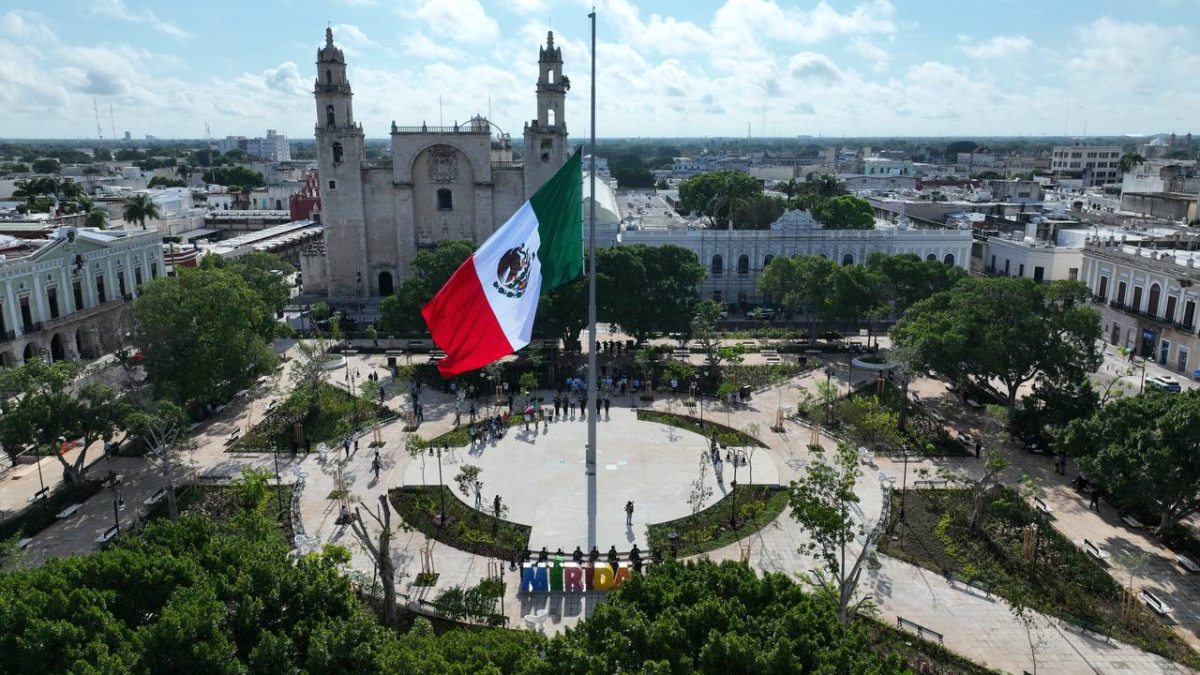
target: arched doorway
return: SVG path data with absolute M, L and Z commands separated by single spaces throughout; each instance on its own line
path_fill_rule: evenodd
M 937 260 L 936 255 L 931 253 L 926 256 L 926 261 L 935 261 Z
M 37 347 L 31 342 L 27 343 L 23 351 L 23 362 L 28 362 L 32 360 L 37 354 Z
M 854 259 L 852 254 L 847 253 L 843 256 L 842 261 L 842 266 L 852 266 L 854 263 Z
M 947 254 L 943 260 L 944 264 L 948 266 L 955 266 L 955 258 L 953 254 Z
M 1156 283 L 1151 285 L 1149 292 L 1147 303 L 1146 312 L 1157 317 L 1161 290 L 1159 285 Z
M 391 273 L 387 271 L 379 272 L 378 279 L 378 283 L 379 295 L 385 297 L 393 295 L 394 291 L 393 280 Z
M 56 362 L 66 360 L 67 356 L 63 338 L 62 338 L 61 334 L 55 333 L 51 339 L 50 346 L 50 354 L 52 362 Z
M 769 254 L 765 256 L 764 261 L 764 269 L 768 266 L 769 266 L 773 259 L 774 259 L 774 255 Z
M 749 259 L 748 255 L 743 254 L 739 256 L 737 267 L 737 273 L 740 275 L 746 275 L 749 271 Z
M 716 254 L 711 259 L 710 271 L 712 276 L 720 276 L 723 271 L 723 256 Z

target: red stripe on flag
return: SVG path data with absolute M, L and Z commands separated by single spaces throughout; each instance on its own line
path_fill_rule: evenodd
M 430 329 L 434 342 L 448 355 L 437 366 L 445 378 L 482 367 L 507 355 L 514 351 L 494 315 L 476 273 L 472 255 L 461 265 L 446 284 L 422 310 L 422 315 Z

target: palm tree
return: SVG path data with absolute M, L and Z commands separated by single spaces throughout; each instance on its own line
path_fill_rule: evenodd
M 776 182 L 775 189 L 784 193 L 790 201 L 801 189 L 801 185 L 794 178 L 787 181 Z
M 86 214 L 88 227 L 99 229 L 104 229 L 107 221 L 107 213 L 104 209 L 97 206 L 95 200 L 82 194 L 75 201 L 75 212 Z
M 834 176 L 830 174 L 823 174 L 816 182 L 816 193 L 821 197 L 826 198 L 830 198 L 842 195 L 847 193 L 842 183 Z
M 716 215 L 727 209 L 729 230 L 733 230 L 735 210 L 748 205 L 748 199 L 743 195 L 738 193 L 737 184 L 733 176 L 726 176 L 722 181 L 721 189 L 708 201 L 707 212 L 710 218 L 715 223 Z
M 1118 171 L 1123 174 L 1129 172 L 1139 164 L 1146 162 L 1146 158 L 1135 152 L 1131 152 L 1123 154 L 1118 163 Z
M 148 195 L 144 194 L 136 194 L 124 205 L 122 216 L 126 222 L 137 222 L 143 230 L 147 229 L 145 223 L 147 219 L 160 219 L 160 214 L 158 205 L 152 201 Z
M 188 181 L 194 169 L 188 164 L 184 163 L 176 166 L 176 173 L 184 182 Z

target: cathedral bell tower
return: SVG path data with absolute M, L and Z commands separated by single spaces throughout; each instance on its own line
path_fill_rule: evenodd
M 362 164 L 364 157 L 364 136 L 361 126 L 354 123 L 351 87 L 346 75 L 346 65 L 343 52 L 334 45 L 332 30 L 327 28 L 325 34 L 325 46 L 317 52 L 317 76 L 314 87 L 317 116 L 315 135 L 322 208 L 321 217 L 325 229 L 330 297 L 346 298 L 364 294 L 368 291 L 360 269 L 361 261 L 366 259 L 362 181 Z
M 524 155 L 525 197 L 529 198 L 568 158 L 568 136 L 565 121 L 565 96 L 570 87 L 569 79 L 562 75 L 562 62 L 561 49 L 554 46 L 553 33 L 549 31 L 546 46 L 540 49 L 539 62 L 540 75 L 537 84 L 537 119 L 527 122 L 524 128 Z

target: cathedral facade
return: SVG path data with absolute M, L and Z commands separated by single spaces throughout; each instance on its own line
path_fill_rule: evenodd
M 391 295 L 406 276 L 417 253 L 447 240 L 485 241 L 567 160 L 569 147 L 563 108 L 570 81 L 562 76 L 561 50 L 554 45 L 552 32 L 539 53 L 540 73 L 536 88 L 537 117 L 524 125 L 524 162 L 514 162 L 508 134 L 493 134 L 493 125 L 482 116 L 448 127 L 391 125 L 391 164 L 365 162 L 363 127 L 354 120 L 351 88 L 342 51 L 335 46 L 331 29 L 326 30 L 326 45 L 318 51 L 314 93 L 317 115 L 315 132 L 324 238 L 323 248 L 302 259 L 306 290 L 326 293 L 330 298 L 347 300 Z

